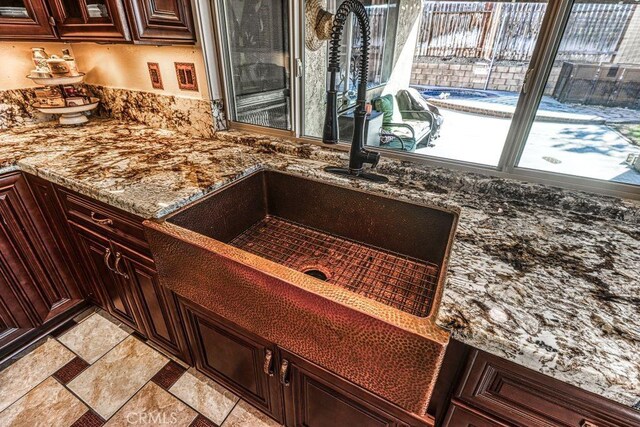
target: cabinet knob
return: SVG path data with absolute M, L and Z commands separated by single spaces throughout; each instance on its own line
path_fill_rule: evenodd
M 266 348 L 263 369 L 264 373 L 268 375 L 269 376 L 273 376 L 274 374 L 273 369 L 272 371 L 273 359 L 273 355 L 272 350 Z
M 288 378 L 289 368 L 289 361 L 285 359 L 283 359 L 281 363 L 279 375 L 280 383 L 285 386 L 289 386 L 290 382 Z
M 90 216 L 92 221 L 97 224 L 110 226 L 113 225 L 113 220 L 109 218 L 98 218 L 96 213 L 92 211 L 91 212 Z

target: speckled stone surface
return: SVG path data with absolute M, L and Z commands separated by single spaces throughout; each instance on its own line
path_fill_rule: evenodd
M 169 130 L 152 129 L 143 125 L 97 120 L 80 129 L 41 125 L 6 131 L 0 134 L 0 171 L 19 168 L 149 219 L 163 216 L 233 180 L 261 168 L 275 169 L 460 211 L 460 218 L 438 321 L 458 340 L 632 407 L 640 398 L 640 283 L 637 278 L 640 261 L 640 203 L 570 191 L 383 159 L 379 169 L 391 178 L 390 184 L 381 185 L 329 175 L 321 169 L 328 163 L 344 162 L 347 154 L 318 147 L 233 132 L 218 132 L 215 140 L 181 135 Z
M 132 121 L 146 124 L 155 128 L 172 129 L 188 135 L 203 137 L 212 137 L 217 130 L 225 130 L 224 114 L 222 110 L 222 102 L 163 95 L 147 92 L 105 87 L 96 85 L 87 85 L 90 91 L 102 101 L 98 113 L 103 118 L 110 118 L 125 121 Z
M 212 137 L 216 131 L 227 129 L 222 99 L 212 101 L 164 95 L 149 92 L 119 89 L 87 84 L 86 89 L 101 100 L 99 108 L 91 113 L 94 118 L 113 119 L 143 123 L 152 127 L 175 130 L 185 134 L 202 137 Z M 0 130 L 57 120 L 58 116 L 54 115 L 44 114 L 32 107 L 35 102 L 35 96 L 34 89 L 0 90 Z
M 32 106 L 35 101 L 35 93 L 33 89 L 17 89 L 15 90 L 0 90 L 0 130 L 7 129 L 54 120 L 55 116 L 39 112 Z

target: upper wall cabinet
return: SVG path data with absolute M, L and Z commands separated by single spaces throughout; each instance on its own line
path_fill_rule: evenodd
M 160 41 L 167 40 L 174 44 L 183 43 L 192 45 L 195 41 L 193 19 L 190 1 L 186 0 L 127 0 L 126 4 L 128 13 L 131 19 L 131 27 L 134 38 L 141 43 L 156 44 Z
M 17 40 L 24 39 L 36 39 L 46 40 L 55 39 L 56 35 L 49 19 L 50 15 L 44 2 L 46 0 L 9 0 L 0 3 L 0 38 L 9 38 Z
M 118 0 L 49 0 L 59 36 L 64 40 L 71 40 L 120 41 L 131 40 L 126 23 L 123 4 Z
M 19 40 L 53 40 L 78 41 L 115 42 L 149 44 L 193 44 L 195 40 L 194 25 L 190 0 L 9 0 L 0 3 L 0 39 Z

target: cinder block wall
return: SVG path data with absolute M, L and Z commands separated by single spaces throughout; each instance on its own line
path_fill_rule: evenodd
M 485 61 L 463 60 L 435 58 L 415 59 L 411 76 L 411 84 L 479 89 L 484 89 L 489 71 L 489 63 Z M 494 63 L 489 78 L 488 90 L 495 90 L 519 92 L 527 69 L 528 63 L 508 61 L 499 61 Z M 558 63 L 552 70 L 545 92 L 548 96 L 552 93 L 562 65 Z

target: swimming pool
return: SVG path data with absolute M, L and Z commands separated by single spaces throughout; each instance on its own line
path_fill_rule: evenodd
M 476 98 L 480 99 L 485 98 L 495 98 L 500 96 L 499 91 L 489 91 L 465 88 L 430 86 L 413 86 L 426 98 L 445 98 L 458 99 L 465 98 L 463 99 Z

